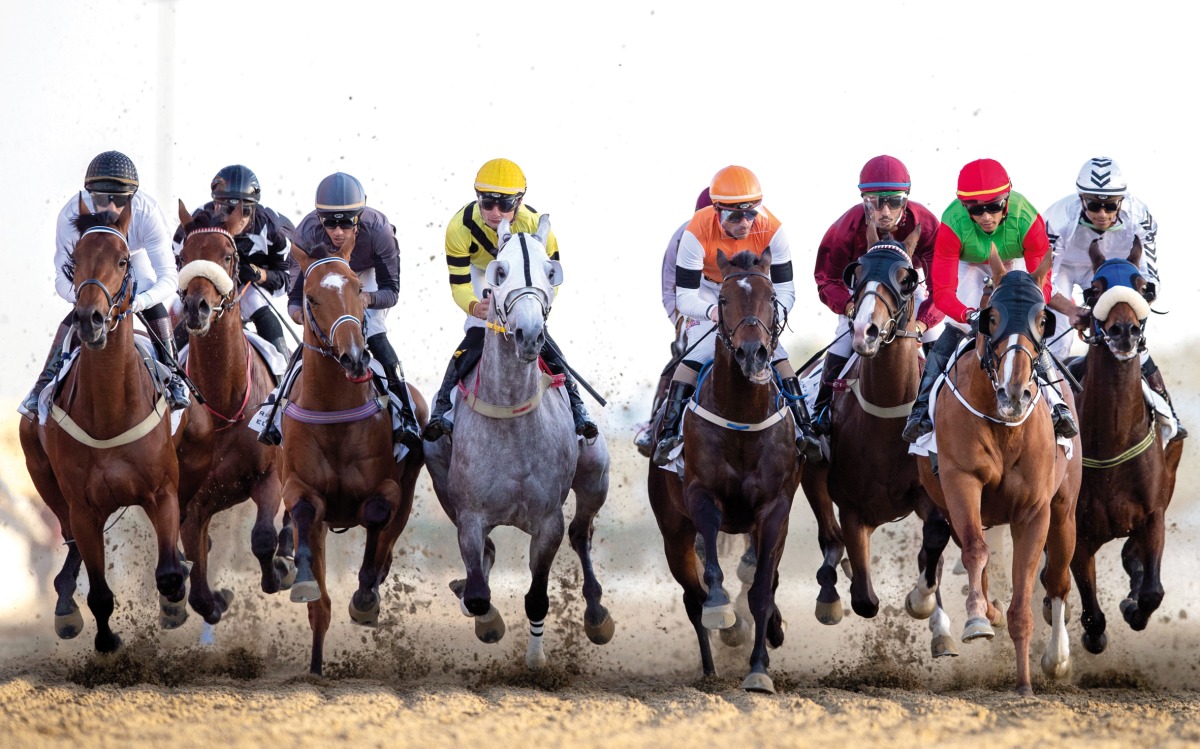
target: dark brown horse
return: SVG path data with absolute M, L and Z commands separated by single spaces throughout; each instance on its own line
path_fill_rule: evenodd
M 81 197 L 76 227 L 81 235 L 71 255 L 76 299 L 74 317 L 75 333 L 82 346 L 55 399 L 46 424 L 21 421 L 20 437 L 30 475 L 40 495 L 58 518 L 68 549 L 66 562 L 54 582 L 58 597 L 55 609 L 55 628 L 60 639 L 78 636 L 84 623 L 73 598 L 80 562 L 86 567 L 90 588 L 86 601 L 96 620 L 95 650 L 112 653 L 121 643 L 108 622 L 114 609 L 114 596 L 105 579 L 105 522 L 113 513 L 130 506 L 140 506 L 152 521 L 157 541 L 156 586 L 167 604 L 180 604 L 186 594 L 185 571 L 178 552 L 180 463 L 176 450 L 188 440 L 192 472 L 207 468 L 207 436 L 211 426 L 204 411 L 195 403 L 181 416 L 185 421 L 173 437 L 167 400 L 158 392 L 135 344 L 131 307 L 135 294 L 127 235 L 131 211 L 125 210 L 116 218 L 106 212 L 90 214 Z
M 686 464 L 682 483 L 654 475 L 660 468 L 651 465 L 648 483 L 651 505 L 664 538 L 664 546 L 670 571 L 684 589 L 684 606 L 697 635 L 704 674 L 715 674 L 707 629 L 728 629 L 736 624 L 734 604 L 723 585 L 724 577 L 716 553 L 705 554 L 701 581 L 696 550 L 697 531 L 708 550 L 717 550 L 717 533 L 752 533 L 758 562 L 748 600 L 755 624 L 754 644 L 750 659 L 751 671 L 741 685 L 749 691 L 774 692 L 766 646 L 779 647 L 784 640 L 784 622 L 775 602 L 779 561 L 783 553 L 791 505 L 802 472 L 795 446 L 795 426 L 772 381 L 771 356 L 778 342 L 779 325 L 774 290 L 769 274 L 771 259 L 769 249 L 760 258 L 743 251 L 730 260 L 718 252 L 718 264 L 724 279 L 720 289 L 718 339 L 712 368 L 697 389 L 697 407 L 685 420 L 683 433 Z
M 361 295 L 361 282 L 346 260 L 353 249 L 353 237 L 336 254 L 314 258 L 295 248 L 292 252 L 302 271 L 304 331 L 303 369 L 283 410 L 283 500 L 295 524 L 297 575 L 290 594 L 293 602 L 307 602 L 312 638 L 311 673 L 321 675 L 324 639 L 331 619 L 331 602 L 326 585 L 325 541 L 327 529 L 366 528 L 365 554 L 359 573 L 359 587 L 349 603 L 351 621 L 368 627 L 378 622 L 379 586 L 386 578 L 393 560 L 392 547 L 407 523 L 423 455 L 408 453 L 398 464 L 394 458 L 391 414 L 386 405 L 386 393 L 373 385 L 364 330 L 365 307 Z M 414 408 L 423 427 L 429 411 L 420 393 L 410 387 Z
M 837 503 L 840 519 L 840 538 L 830 512 L 817 512 L 824 561 L 816 577 L 822 588 L 817 601 L 817 619 L 831 625 L 842 619 L 841 601 L 836 589 L 836 567 L 845 545 L 852 571 L 850 591 L 854 612 L 869 619 L 878 613 L 879 603 L 871 582 L 871 534 L 880 526 L 917 513 L 923 524 L 923 543 L 918 558 L 919 580 L 905 601 L 906 610 L 917 619 L 931 618 L 933 656 L 958 655 L 940 601 L 939 583 L 941 555 L 950 538 L 950 526 L 922 486 L 918 468 L 900 434 L 917 394 L 922 369 L 918 357 L 920 334 L 916 331 L 914 294 L 919 280 L 910 258 L 920 233 L 918 228 L 904 242 L 904 252 L 893 242 L 877 244 L 843 273 L 855 303 L 851 345 L 858 357 L 844 381 L 849 387 L 833 400 L 829 462 L 807 466 L 801 482 L 813 506 Z
M 994 292 L 982 301 L 974 352 L 967 352 L 951 366 L 936 402 L 937 474 L 929 457 L 918 458 L 923 483 L 936 504 L 948 515 L 970 580 L 963 641 L 994 637 L 992 626 L 1001 616 L 987 599 L 985 569 L 990 553 L 981 528 L 1008 523 L 1013 541 L 1013 595 L 1007 614 L 1008 628 L 1016 650 L 1017 690 L 1032 695 L 1028 658 L 1033 625 L 1031 601 L 1039 561 L 1044 549 L 1048 554 L 1042 580 L 1050 600 L 1052 628 L 1042 660 L 1043 671 L 1053 678 L 1066 678 L 1070 672 L 1065 603 L 1070 584 L 1069 564 L 1075 547 L 1075 508 L 1081 473 L 1079 438 L 1074 438 L 1071 459 L 1056 444 L 1049 407 L 1040 395 L 1034 364 L 1053 328 L 1053 316 L 1045 309 L 1042 290 L 1050 268 L 1049 252 L 1033 275 L 1017 270 L 1005 271 L 993 247 L 990 263 Z M 1072 406 L 1069 388 L 1063 398 Z
M 260 563 L 262 590 L 274 594 L 294 569 L 291 562 L 292 530 L 285 516 L 285 528 L 278 533 L 273 525 L 281 504 L 280 448 L 259 443 L 247 422 L 275 386 L 274 378 L 262 355 L 251 345 L 242 328 L 239 311 L 238 254 L 231 230 L 238 219 L 204 211 L 194 218 L 179 201 L 179 218 L 186 231 L 181 250 L 180 292 L 183 304 L 183 320 L 190 337 L 186 371 L 206 400 L 205 407 L 214 421 L 213 466 L 196 494 L 181 507 L 183 522 L 181 534 L 186 556 L 192 563 L 189 603 L 209 624 L 217 624 L 229 604 L 230 590 L 214 595 L 208 580 L 209 526 L 214 515 L 252 498 L 258 511 L 251 535 L 251 550 Z
M 1128 260 L 1106 260 L 1094 241 L 1090 252 L 1095 273 L 1090 292 L 1093 319 L 1079 405 L 1084 469 L 1076 514 L 1077 541 L 1072 568 L 1082 601 L 1083 646 L 1092 653 L 1101 653 L 1107 645 L 1106 620 L 1098 602 L 1094 555 L 1108 540 L 1128 538 L 1122 550 L 1122 562 L 1130 578 L 1130 592 L 1119 606 L 1132 630 L 1142 631 L 1164 595 L 1160 574 L 1165 532 L 1165 513 L 1172 497 L 1183 445 L 1180 439 L 1164 443 L 1153 411 L 1145 402 L 1139 356 L 1145 345 L 1145 321 L 1150 312 L 1145 280 L 1137 271 L 1142 246 L 1136 242 Z

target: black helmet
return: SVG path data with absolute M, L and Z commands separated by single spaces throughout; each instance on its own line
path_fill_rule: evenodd
M 323 179 L 318 186 L 315 197 L 315 208 L 322 218 L 345 219 L 357 217 L 365 209 L 366 197 L 362 184 L 354 177 L 345 173 L 337 172 Z
M 253 203 L 259 203 L 261 196 L 261 188 L 257 177 L 248 167 L 241 165 L 231 165 L 223 168 L 215 175 L 211 183 L 211 195 L 214 200 L 227 199 L 231 198 L 244 200 Z
M 91 191 L 124 194 L 132 194 L 137 191 L 139 184 L 137 171 L 132 161 L 125 155 L 117 151 L 107 151 L 96 156 L 89 164 L 85 177 L 85 189 Z

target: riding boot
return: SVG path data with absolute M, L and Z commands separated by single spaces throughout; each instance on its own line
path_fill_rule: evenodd
M 283 330 L 280 322 L 272 307 L 261 307 L 250 315 L 249 322 L 253 323 L 255 330 L 260 337 L 274 345 L 285 358 L 289 357 Z
M 1078 435 L 1078 427 L 1068 406 L 1061 398 L 1061 394 L 1055 384 L 1050 381 L 1050 373 L 1052 364 L 1049 358 L 1049 353 L 1045 348 L 1035 362 L 1035 368 L 1040 382 L 1044 384 L 1056 399 L 1051 404 L 1052 419 L 1056 436 L 1070 439 Z
M 591 420 L 574 380 L 569 373 L 565 373 L 564 386 L 568 395 L 574 423 L 575 433 L 590 441 L 598 436 L 598 426 Z
M 189 406 L 190 394 L 178 371 L 174 336 L 169 315 L 156 318 L 147 317 L 146 322 L 150 328 L 151 338 L 159 358 L 171 371 L 169 380 L 165 384 L 165 394 L 171 411 L 183 410 Z
M 436 441 L 442 437 L 451 435 L 453 424 L 446 416 L 452 406 L 451 397 L 452 392 L 459 380 L 457 361 L 453 358 L 447 367 L 444 378 L 435 398 L 433 411 L 426 426 L 422 436 L 424 440 L 432 442 Z
M 804 398 L 797 377 L 793 376 L 780 379 L 781 390 L 787 395 L 786 399 L 800 433 L 795 440 L 798 452 L 806 458 L 809 463 L 816 463 L 822 461 L 820 438 L 814 431 Z
M 262 444 L 270 446 L 277 446 L 281 444 L 282 438 L 281 430 L 276 424 L 276 418 L 283 400 L 289 394 L 283 390 L 286 384 L 293 383 L 292 374 L 302 358 L 304 348 L 297 348 L 289 358 L 288 366 L 280 380 L 278 389 L 269 395 L 266 403 L 272 405 L 267 415 L 266 422 L 257 436 L 257 441 Z
M 919 392 L 911 413 L 902 432 L 902 438 L 909 443 L 913 443 L 933 430 L 933 424 L 928 415 L 929 398 L 934 384 L 945 368 L 961 340 L 966 336 L 965 332 L 952 325 L 948 325 L 928 353 L 919 388 Z
M 39 401 L 41 393 L 50 383 L 57 374 L 63 358 L 61 349 L 66 338 L 71 330 L 71 326 L 63 321 L 56 330 L 50 351 L 45 361 L 43 370 L 39 375 L 32 389 L 23 401 L 19 410 L 28 420 L 36 421 L 38 417 Z
M 682 429 L 682 419 L 685 403 L 695 390 L 695 385 L 681 381 L 671 381 L 662 423 L 661 436 L 651 460 L 655 465 L 662 466 L 667 464 L 670 459 L 670 454 L 683 442 Z
M 398 414 L 400 425 L 393 433 L 394 439 L 402 443 L 410 450 L 415 451 L 422 446 L 419 426 L 411 405 L 406 385 L 398 363 L 386 369 L 389 392 L 396 397 L 400 404 L 400 409 Z
M 1162 397 L 1167 403 L 1176 422 L 1177 430 L 1171 441 L 1185 439 L 1188 435 L 1187 430 L 1182 426 L 1171 398 L 1166 388 L 1164 379 L 1159 369 L 1152 359 L 1148 357 L 1146 362 L 1142 366 L 1143 375 L 1147 383 L 1154 392 Z
M 832 398 L 834 382 L 848 361 L 848 357 L 844 357 L 828 351 L 825 356 L 820 384 L 814 405 L 813 430 L 817 436 L 827 436 L 831 433 L 832 416 L 830 407 Z

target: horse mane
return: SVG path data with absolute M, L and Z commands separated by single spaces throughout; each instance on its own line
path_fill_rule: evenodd
M 759 268 L 761 257 L 748 250 L 737 253 L 729 260 L 730 266 L 749 271 L 755 270 Z
M 211 208 L 207 207 L 200 209 L 197 213 L 192 216 L 192 220 L 184 227 L 185 233 L 202 228 L 224 228 L 227 216 L 219 209 L 218 210 L 215 206 Z
M 88 230 L 99 227 L 111 227 L 115 225 L 121 216 L 106 210 L 85 214 L 80 214 L 73 219 L 72 224 L 76 230 L 81 235 Z M 62 270 L 66 278 L 73 284 L 76 264 L 74 254 L 74 247 L 68 251 L 66 260 L 62 266 Z

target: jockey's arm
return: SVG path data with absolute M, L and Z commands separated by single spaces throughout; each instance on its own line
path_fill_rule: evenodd
M 676 307 L 676 267 L 679 245 L 687 224 L 686 222 L 678 228 L 669 241 L 663 257 L 661 273 L 661 291 L 663 308 L 673 325 L 679 317 Z
M 260 266 L 267 278 L 259 284 L 267 292 L 273 294 L 282 289 L 286 289 L 290 279 L 290 243 L 289 236 L 294 228 L 288 220 L 273 213 L 269 222 L 268 245 L 265 259 Z
M 1039 214 L 1027 232 L 1022 242 L 1023 255 L 1027 272 L 1033 274 L 1046 255 L 1050 250 L 1049 240 L 1044 219 Z M 1052 271 L 1046 275 L 1042 289 L 1044 298 L 1048 303 L 1053 295 L 1052 278 Z
M 452 221 L 447 225 L 445 244 L 446 258 L 452 297 L 457 306 L 468 315 L 473 315 L 475 306 L 478 302 L 471 280 L 471 257 L 469 237 L 456 229 L 456 222 Z
M 161 211 L 153 202 L 144 202 L 131 218 L 130 227 L 130 243 L 133 249 L 144 248 L 157 280 L 147 289 L 140 289 L 135 299 L 141 309 L 146 309 L 168 301 L 178 292 L 178 270 L 172 244 L 172 237 Z M 128 209 L 133 210 L 140 201 L 131 201 Z
M 692 232 L 685 230 L 680 241 L 676 263 L 676 308 L 678 313 L 695 320 L 709 320 L 711 310 L 716 306 L 701 295 L 701 280 L 703 272 L 705 252 L 703 246 Z
M 966 323 L 966 316 L 970 309 L 959 300 L 957 294 L 958 272 L 961 250 L 961 240 L 947 224 L 943 223 L 938 229 L 935 245 L 931 279 L 934 303 L 941 312 L 951 319 L 961 323 Z
M 919 267 L 923 270 L 924 284 L 927 291 L 932 289 L 932 272 L 936 241 L 940 222 L 930 215 L 925 218 L 919 226 L 921 233 L 918 243 L 914 251 L 912 260 L 915 267 Z M 916 312 L 916 320 L 924 325 L 926 331 L 941 323 L 945 315 L 934 302 L 932 293 L 928 293 Z
M 817 251 L 813 275 L 821 302 L 833 312 L 838 315 L 846 314 L 848 305 L 851 300 L 851 293 L 843 282 L 842 275 L 845 269 L 852 261 L 853 248 L 844 240 L 839 221 L 829 228 L 822 239 Z
M 784 229 L 779 227 L 768 245 L 772 255 L 772 262 L 770 270 L 770 276 L 773 283 L 778 303 L 790 314 L 795 302 L 794 275 L 789 242 Z
M 370 301 L 369 309 L 387 309 L 395 306 L 398 300 L 400 280 L 399 250 L 394 226 L 387 222 L 381 231 L 372 231 L 370 235 L 377 287 L 377 291 L 369 292 Z
M 73 280 L 67 276 L 67 267 L 70 255 L 79 237 L 78 233 L 71 222 L 76 213 L 71 204 L 67 204 L 59 215 L 56 228 L 56 238 L 54 259 L 55 269 L 55 288 L 60 297 L 70 304 L 75 304 L 75 290 Z
M 1137 201 L 1137 213 L 1132 217 L 1136 223 L 1135 232 L 1142 244 L 1142 255 L 1139 264 L 1139 270 L 1147 281 L 1155 284 L 1157 294 L 1161 294 L 1161 283 L 1157 267 L 1158 263 L 1156 239 L 1158 230 L 1157 221 L 1151 214 L 1146 206 Z

